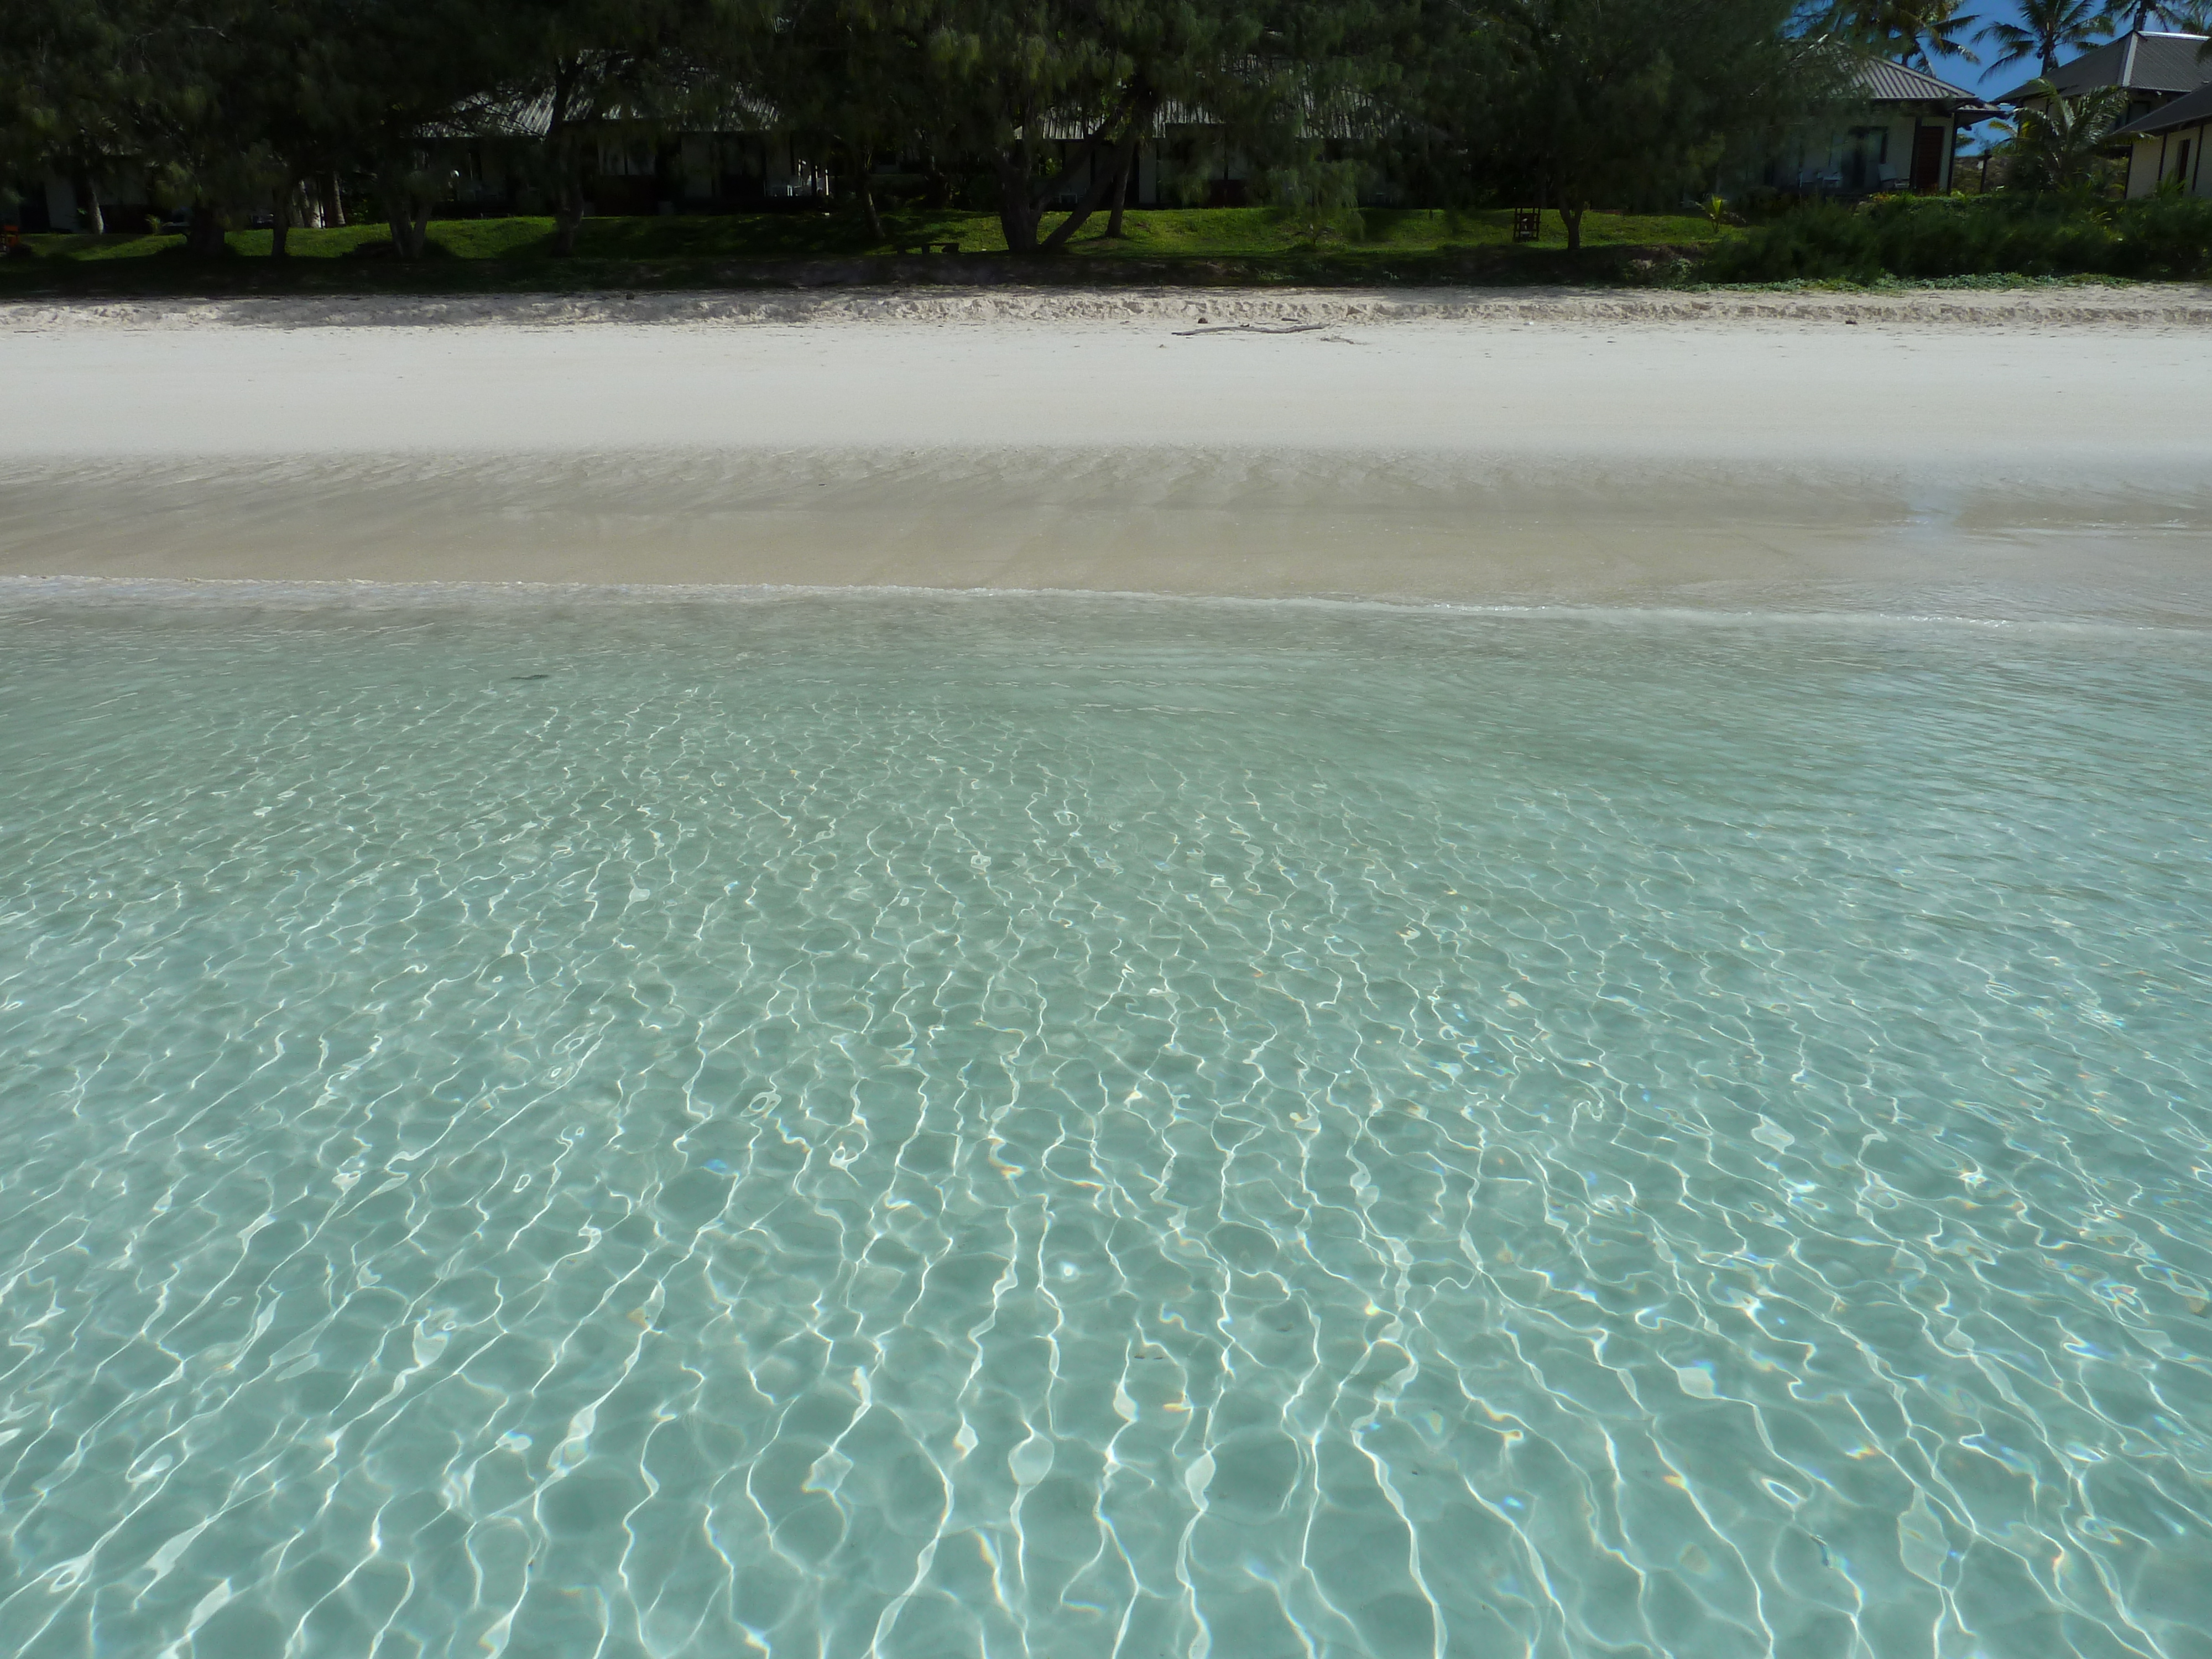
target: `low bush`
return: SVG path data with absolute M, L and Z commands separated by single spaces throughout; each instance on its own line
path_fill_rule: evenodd
M 1951 277 L 2004 272 L 2031 276 L 2096 274 L 2132 276 L 2185 277 L 2212 273 L 2212 200 L 2164 195 L 2118 203 L 2086 198 L 1998 195 L 1983 198 L 1878 199 L 1854 206 L 1818 202 L 1802 204 L 1718 246 L 1699 273 L 1707 280 L 1739 283 L 1832 278 L 1869 283 L 1886 279 Z
M 2114 267 L 2115 274 L 2185 276 L 2212 273 L 2212 199 L 2163 193 L 2125 204 L 2118 216 L 2123 244 L 2123 261 Z

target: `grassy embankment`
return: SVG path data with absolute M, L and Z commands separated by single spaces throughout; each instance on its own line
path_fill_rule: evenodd
M 550 218 L 434 221 L 428 254 L 416 262 L 395 259 L 381 224 L 291 232 L 289 260 L 272 260 L 269 231 L 232 232 L 225 259 L 193 259 L 177 234 L 34 235 L 23 239 L 35 257 L 0 262 L 0 293 L 158 294 L 232 292 L 526 292 L 784 285 L 791 283 L 988 280 L 1079 284 L 1396 283 L 1612 280 L 1636 262 L 1648 269 L 1710 244 L 1717 233 L 1703 218 L 1593 214 L 1584 222 L 1585 252 L 1570 258 L 1557 214 L 1545 214 L 1538 243 L 1514 245 L 1509 213 L 1378 209 L 1338 216 L 1320 231 L 1278 209 L 1131 210 L 1123 239 L 1108 240 L 1103 214 L 1085 225 L 1063 257 L 1017 260 L 1008 254 L 995 216 L 962 211 L 886 213 L 887 240 L 874 240 L 851 213 L 594 218 L 585 222 L 574 256 L 555 258 Z M 899 254 L 899 245 L 958 243 L 959 253 Z

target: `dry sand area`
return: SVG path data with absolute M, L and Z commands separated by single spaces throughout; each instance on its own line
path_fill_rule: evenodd
M 1627 604 L 2212 624 L 2212 289 L 2166 286 L 1923 295 L 902 293 L 27 304 L 0 308 L 0 576 L 17 592 L 230 581 L 898 586 L 1370 598 L 1508 605 Z

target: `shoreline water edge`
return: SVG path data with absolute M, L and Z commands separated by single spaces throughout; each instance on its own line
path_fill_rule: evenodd
M 984 590 L 1371 599 L 1413 604 L 1858 612 L 2199 626 L 2212 621 L 2212 479 L 2203 465 L 2212 394 L 2212 289 L 2151 286 L 1996 293 L 1650 295 L 610 296 L 585 300 L 149 302 L 0 307 L 14 395 L 0 410 L 0 577 L 105 580 Z

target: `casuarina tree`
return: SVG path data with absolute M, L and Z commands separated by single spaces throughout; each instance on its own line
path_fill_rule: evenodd
M 918 15 L 897 0 L 787 0 L 764 33 L 724 29 L 721 39 L 753 41 L 749 53 L 739 45 L 740 73 L 797 144 L 809 154 L 836 158 L 873 240 L 885 237 L 872 182 L 878 159 L 926 148 L 943 102 L 926 33 L 914 26 Z
M 1581 249 L 1585 214 L 1593 204 L 1678 199 L 1691 183 L 1707 175 L 1732 146 L 1778 130 L 1835 78 L 1836 58 L 1795 33 L 1790 0 L 1474 0 L 1459 31 L 1470 71 L 1435 82 L 1433 116 L 1439 128 L 1460 137 L 1473 167 L 1506 185 L 1515 183 L 1560 210 L 1572 252 Z
M 446 194 L 451 176 L 437 155 L 439 135 L 465 131 L 478 121 L 506 64 L 503 38 L 487 0 L 316 0 L 328 41 L 309 94 L 317 109 L 313 122 L 336 152 L 372 177 L 398 255 L 410 258 L 422 252 L 430 213 Z
M 665 128 L 680 112 L 707 97 L 709 60 L 734 40 L 768 26 L 767 0 L 483 0 L 505 71 L 482 118 L 500 130 L 533 131 L 538 137 L 538 172 L 554 210 L 556 252 L 573 252 L 597 161 L 599 137 L 610 122 L 643 132 Z
M 1246 0 L 918 0 L 904 20 L 923 47 L 933 97 L 935 138 L 950 152 L 971 155 L 988 172 L 1007 247 L 1017 252 L 1058 251 L 1113 193 L 1161 112 L 1172 104 L 1213 119 L 1232 134 L 1282 112 L 1280 67 L 1269 57 L 1269 19 Z M 1065 217 L 1048 234 L 1042 222 L 1054 199 L 1072 191 L 1074 198 Z
M 64 0 L 17 0 L 0 8 L 0 184 L 13 179 L 28 183 L 51 173 L 69 181 L 74 191 L 80 230 L 103 231 L 101 191 L 117 168 L 135 164 L 142 146 L 132 123 L 145 89 L 126 50 L 125 19 L 114 6 Z

